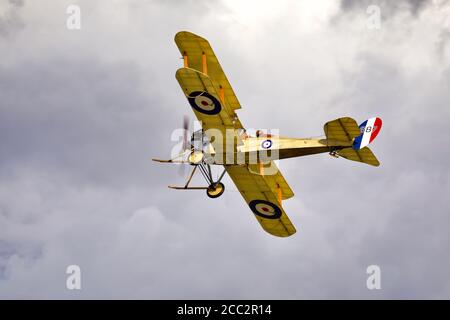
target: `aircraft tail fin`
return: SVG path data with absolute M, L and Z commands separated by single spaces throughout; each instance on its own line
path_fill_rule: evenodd
M 358 150 L 362 149 L 371 143 L 375 139 L 379 132 L 382 126 L 382 120 L 376 116 L 365 121 L 359 125 L 359 127 L 361 134 L 354 139 L 353 144 L 353 149 Z

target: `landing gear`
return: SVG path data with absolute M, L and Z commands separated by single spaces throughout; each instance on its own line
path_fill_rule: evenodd
M 191 164 L 196 165 L 201 163 L 204 159 L 204 155 L 202 151 L 198 151 L 194 150 L 194 152 L 193 150 L 189 156 L 188 155 L 188 160 Z
M 165 160 L 153 159 L 156 161 L 167 163 L 172 163 L 189 164 L 192 166 L 192 170 L 184 186 L 169 186 L 169 188 L 180 190 L 206 190 L 207 196 L 211 198 L 218 198 L 224 193 L 225 187 L 221 181 L 226 172 L 225 168 L 218 178 L 212 175 L 211 165 L 215 164 L 214 156 L 215 152 L 213 147 L 208 138 L 203 132 L 203 130 L 198 130 L 193 133 L 190 142 L 186 140 L 183 148 L 183 152 L 173 159 Z M 201 174 L 206 182 L 206 186 L 193 187 L 189 185 L 196 171 L 200 171 Z
M 218 198 L 223 194 L 225 190 L 225 186 L 221 181 L 224 176 L 226 172 L 225 168 L 216 181 L 214 180 L 211 169 L 211 165 L 207 162 L 208 158 L 203 156 L 202 152 L 195 152 L 195 151 L 190 154 L 188 161 L 182 161 L 177 163 L 186 163 L 190 164 L 194 167 L 191 172 L 185 185 L 183 186 L 169 186 L 169 188 L 181 190 L 206 190 L 207 196 L 211 198 Z M 197 169 L 200 171 L 208 186 L 206 187 L 193 187 L 189 186 L 192 179 Z M 155 161 L 175 163 L 174 160 L 157 160 Z
M 219 182 L 215 184 L 211 184 L 207 189 L 206 192 L 208 197 L 213 198 L 217 198 L 221 196 L 224 192 L 225 191 L 225 187 L 223 183 Z
M 333 151 L 330 151 L 329 155 L 336 158 L 339 158 L 339 155 L 336 150 L 331 150 Z

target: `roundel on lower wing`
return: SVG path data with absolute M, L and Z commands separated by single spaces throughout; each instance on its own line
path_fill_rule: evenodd
M 188 95 L 188 100 L 192 108 L 197 111 L 204 114 L 210 115 L 214 115 L 220 113 L 222 107 L 220 103 L 217 98 L 206 92 L 202 91 L 194 91 Z
M 265 140 L 261 143 L 262 148 L 267 149 L 269 149 L 272 145 L 272 141 L 269 139 Z
M 250 208 L 254 214 L 263 218 L 272 219 L 277 219 L 281 217 L 282 213 L 281 209 L 275 204 L 265 200 L 252 200 L 249 204 Z

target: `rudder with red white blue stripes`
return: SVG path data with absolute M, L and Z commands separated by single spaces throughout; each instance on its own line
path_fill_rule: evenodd
M 362 134 L 358 136 L 354 139 L 353 146 L 353 150 L 359 150 L 365 147 L 371 143 L 375 139 L 379 132 L 382 126 L 382 121 L 379 117 L 375 117 L 367 120 L 360 124 L 359 127 Z

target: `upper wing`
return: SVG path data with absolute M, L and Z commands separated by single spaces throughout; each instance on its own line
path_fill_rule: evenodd
M 241 108 L 240 104 L 223 70 L 208 41 L 201 37 L 192 33 L 184 31 L 176 33 L 175 41 L 181 53 L 185 59 L 185 66 L 196 70 L 210 76 L 213 80 L 223 91 L 224 100 L 227 105 L 232 111 Z
M 176 77 L 194 112 L 199 121 L 202 121 L 203 125 L 203 129 L 214 128 L 242 128 L 241 124 L 234 113 L 229 107 L 227 103 L 224 103 L 220 97 L 218 84 L 205 74 L 194 69 L 188 68 L 179 68 L 176 73 Z
M 227 129 L 234 129 L 243 128 L 237 116 L 233 117 L 233 112 L 229 110 L 227 104 L 222 103 L 217 92 L 217 85 L 206 75 L 196 70 L 188 68 L 179 68 L 176 73 L 176 77 L 192 108 L 198 120 L 202 122 L 202 128 L 209 137 L 214 148 L 215 154 L 224 154 L 224 150 L 234 150 L 234 139 L 229 139 Z
M 344 117 L 328 122 L 324 125 L 324 129 L 327 139 L 331 140 L 335 140 L 349 143 L 352 142 L 353 138 L 361 134 L 360 130 L 355 120 L 349 117 Z
M 273 235 L 281 237 L 286 237 L 293 234 L 297 231 L 281 206 L 281 199 L 286 199 L 293 196 L 293 193 L 289 186 L 280 172 L 278 171 L 276 175 L 263 175 L 252 173 L 252 169 L 247 166 L 225 166 L 228 173 L 247 203 L 264 230 Z

